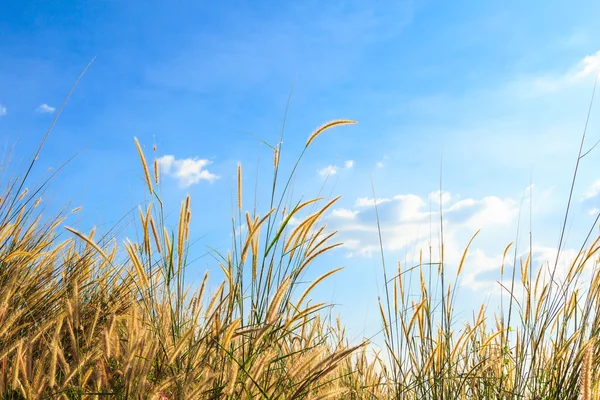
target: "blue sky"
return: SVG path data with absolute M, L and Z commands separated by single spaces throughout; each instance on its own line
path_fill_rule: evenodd
M 324 184 L 324 194 L 344 196 L 326 220 L 346 244 L 316 264 L 308 279 L 337 266 L 347 267 L 314 293 L 320 300 L 333 300 L 354 335 L 371 334 L 379 329 L 375 305 L 382 280 L 370 179 L 380 203 L 386 260 L 392 267 L 398 259 L 410 264 L 420 249 L 437 240 L 436 214 L 438 197 L 441 161 L 443 173 L 446 255 L 451 269 L 472 234 L 481 228 L 465 267 L 461 289 L 463 310 L 494 295 L 503 248 L 516 237 L 520 209 L 522 219 L 519 250 L 525 252 L 529 221 L 529 184 L 533 184 L 532 224 L 537 264 L 553 258 L 596 72 L 600 69 L 600 3 L 593 1 L 545 2 L 543 8 L 519 1 L 464 2 L 426 1 L 176 2 L 21 2 L 5 3 L 0 14 L 0 142 L 9 147 L 18 139 L 14 165 L 25 161 L 40 140 L 74 80 L 95 55 L 96 60 L 76 90 L 47 143 L 35 172 L 39 176 L 81 151 L 60 176 L 50 195 L 56 204 L 82 205 L 80 228 L 108 227 L 144 199 L 143 183 L 133 139 L 136 135 L 149 153 L 154 142 L 171 167 L 162 187 L 166 202 L 175 208 L 188 192 L 193 198 L 192 238 L 200 239 L 191 251 L 201 257 L 209 245 L 225 251 L 230 243 L 231 193 L 238 161 L 244 165 L 246 204 L 252 204 L 254 172 L 260 158 L 263 187 L 258 198 L 264 204 L 271 154 L 247 132 L 271 143 L 277 142 L 288 95 L 294 86 L 284 142 L 282 168 L 287 171 L 313 129 L 331 119 L 352 118 L 360 124 L 337 128 L 318 138 L 302 162 L 295 186 L 297 196 L 315 196 Z M 565 253 L 567 260 L 593 222 L 600 207 L 599 149 L 584 157 L 576 187 Z M 190 266 L 189 279 L 198 279 L 209 268 L 218 280 L 218 268 L 207 256 Z M 600 139 L 597 106 L 592 111 L 585 149 Z

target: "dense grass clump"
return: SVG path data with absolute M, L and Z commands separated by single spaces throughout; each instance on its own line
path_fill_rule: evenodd
M 327 399 L 591 399 L 600 396 L 597 377 L 598 355 L 595 339 L 600 332 L 600 280 L 598 252 L 600 238 L 583 249 L 561 281 L 549 269 L 539 268 L 533 277 L 530 257 L 513 267 L 507 305 L 491 321 L 483 305 L 471 323 L 459 325 L 453 313 L 458 280 L 445 275 L 444 260 L 421 262 L 388 278 L 385 268 L 385 297 L 380 303 L 385 350 L 374 354 L 368 342 L 350 345 L 341 322 L 331 325 L 324 316 L 330 304 L 310 302 L 312 289 L 340 269 L 327 272 L 299 293 L 299 283 L 310 263 L 337 245 L 321 220 L 338 198 L 330 200 L 319 198 L 296 202 L 290 200 L 288 189 L 303 154 L 325 130 L 355 121 L 339 119 L 314 131 L 281 189 L 279 173 L 280 144 L 273 147 L 273 183 L 269 208 L 263 215 L 245 211 L 242 201 L 243 177 L 241 164 L 237 171 L 237 208 L 232 219 L 233 241 L 228 254 L 215 254 L 214 266 L 225 274 L 220 287 L 208 293 L 208 274 L 193 292 L 185 281 L 193 203 L 188 196 L 181 204 L 176 229 L 169 229 L 157 188 L 160 184 L 160 164 L 147 162 L 141 145 L 135 141 L 151 200 L 139 208 L 139 240 L 117 245 L 110 233 L 81 232 L 63 225 L 65 213 L 46 221 L 38 210 L 37 191 L 24 191 L 25 178 L 10 181 L 0 197 L 0 399 Z M 408 280 L 421 282 L 416 293 L 407 291 Z M 592 277 L 585 285 L 581 279 L 585 270 Z M 522 296 L 516 294 L 515 286 L 523 286 Z

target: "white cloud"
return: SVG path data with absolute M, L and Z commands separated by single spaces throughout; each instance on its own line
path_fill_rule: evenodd
M 0 116 L 3 116 L 7 114 L 7 108 L 1 104 L 0 105 Z
M 55 107 L 49 106 L 50 105 L 43 103 L 45 104 L 41 104 L 38 108 L 37 106 L 36 112 L 41 113 L 51 113 L 55 112 Z
M 337 172 L 337 167 L 332 165 L 330 165 L 318 171 L 319 175 L 324 176 L 335 175 Z
M 582 201 L 590 199 L 597 197 L 600 193 L 600 179 L 591 184 L 584 196 L 583 194 Z
M 397 195 L 392 198 L 400 203 L 398 207 L 399 211 L 398 215 L 399 221 L 404 222 L 410 222 L 420 220 L 429 216 L 429 212 L 420 211 L 425 208 L 426 204 L 419 196 L 410 194 L 408 195 Z
M 357 198 L 355 205 L 358 207 L 365 207 L 374 206 L 375 204 L 380 205 L 378 204 L 386 203 L 392 201 L 391 199 L 385 198 L 379 198 L 375 200 L 373 198 L 363 197 L 359 197 L 361 198 Z
M 594 208 L 588 211 L 589 216 L 590 215 L 592 215 L 592 216 L 597 214 L 600 213 L 600 209 L 598 208 Z
M 478 229 L 484 226 L 495 225 L 502 225 L 506 226 L 512 224 L 517 216 L 519 211 L 517 202 L 512 199 L 501 199 L 495 196 L 487 196 L 477 203 L 481 207 L 467 219 L 466 224 L 472 229 Z
M 332 229 L 338 231 L 340 241 L 344 243 L 345 257 L 357 258 L 378 256 L 381 251 L 377 224 L 373 206 L 378 205 L 379 221 L 383 250 L 386 257 L 398 257 L 404 264 L 417 265 L 422 252 L 423 261 L 437 262 L 440 258 L 439 210 L 434 207 L 430 211 L 429 199 L 439 199 L 439 192 L 434 192 L 425 197 L 414 194 L 401 194 L 384 198 L 358 197 L 353 207 L 331 211 L 338 217 L 329 219 L 328 226 Z M 462 199 L 448 192 L 442 192 L 444 219 L 444 260 L 450 271 L 456 272 L 466 245 L 477 230 L 481 231 L 471 246 L 463 268 L 461 284 L 472 290 L 485 291 L 497 284 L 505 246 L 514 240 L 514 235 L 521 202 L 516 200 L 521 194 L 506 198 L 495 196 L 488 196 L 477 199 L 470 198 Z
M 446 191 L 442 191 L 438 190 L 439 191 L 431 192 L 429 195 L 429 200 L 433 203 L 440 204 L 440 192 L 441 194 L 441 204 L 443 205 L 450 201 L 451 199 L 451 195 L 450 193 Z
M 302 221 L 302 219 L 297 218 L 294 216 L 292 216 L 288 222 L 288 225 L 291 226 L 295 226 L 299 225 Z
M 470 198 L 458 201 L 450 206 L 447 211 L 457 211 L 463 209 L 463 208 L 472 207 L 476 205 L 476 201 L 473 199 Z
M 193 158 L 181 159 L 177 159 L 172 155 L 166 155 L 158 159 L 159 164 L 161 168 L 161 172 L 178 180 L 179 184 L 186 188 L 203 180 L 205 180 L 211 183 L 218 179 L 218 176 L 209 172 L 205 167 L 211 163 L 209 160 Z
M 555 265 L 556 265 L 555 279 L 559 281 L 566 278 L 570 268 L 575 260 L 581 262 L 583 258 L 578 257 L 579 251 L 574 249 L 564 249 L 560 252 L 558 262 L 556 262 L 557 248 L 537 245 L 533 245 L 533 261 L 539 265 L 543 265 L 544 271 L 542 276 L 547 278 L 551 270 L 553 270 Z M 589 269 L 586 273 L 590 273 Z
M 335 218 L 346 219 L 355 219 L 356 215 L 360 212 L 358 210 L 354 211 L 348 209 L 342 208 L 338 208 L 340 209 L 335 209 L 331 212 L 331 216 Z
M 538 95 L 556 91 L 582 82 L 587 78 L 594 77 L 600 70 L 600 50 L 593 54 L 586 56 L 564 73 L 560 74 L 544 74 L 536 76 L 527 76 L 520 79 L 512 84 L 522 94 L 526 96 Z
M 597 74 L 600 69 L 600 50 L 592 55 L 584 57 L 578 64 L 576 68 L 566 75 L 570 80 L 577 80 L 588 76 Z
M 382 168 L 384 166 L 383 162 L 377 162 L 376 165 L 378 168 Z
M 326 177 L 328 176 L 337 174 L 339 167 L 336 165 L 328 165 L 328 166 L 318 171 L 319 175 Z M 348 160 L 344 162 L 344 168 L 349 169 L 353 168 L 354 166 L 354 161 L 352 160 Z

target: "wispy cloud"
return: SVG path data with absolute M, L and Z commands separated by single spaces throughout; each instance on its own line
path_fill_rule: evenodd
M 568 49 L 578 48 L 589 43 L 590 37 L 586 32 L 578 31 L 573 31 L 570 35 L 566 36 L 558 41 L 558 46 Z
M 361 198 L 357 198 L 355 205 L 357 207 L 367 207 L 389 202 L 393 200 L 386 198 L 379 198 L 375 199 L 366 197 L 359 197 Z
M 176 179 L 182 187 L 188 187 L 198 183 L 202 180 L 205 180 L 211 183 L 218 179 L 218 176 L 208 171 L 205 167 L 212 163 L 208 160 L 195 158 L 177 159 L 172 155 L 165 155 L 158 159 L 159 164 L 162 172 Z
M 335 175 L 337 172 L 337 167 L 332 165 L 330 165 L 318 171 L 319 175 L 323 176 L 324 177 L 332 175 Z
M 349 220 L 355 219 L 356 215 L 360 212 L 357 210 L 351 210 L 344 208 L 340 208 L 338 209 L 334 209 L 331 213 L 331 217 L 342 219 L 351 219 Z
M 0 116 L 3 116 L 7 114 L 7 108 L 1 104 L 0 105 Z
M 381 160 L 376 163 L 376 167 L 379 168 L 383 168 L 386 164 L 385 162 L 390 159 L 390 156 L 388 155 L 384 155 Z
M 55 107 L 49 106 L 49 105 L 45 103 L 36 108 L 36 112 L 41 113 L 52 113 L 56 111 Z
M 345 168 L 350 169 L 354 167 L 354 160 L 349 160 L 345 161 L 344 166 L 345 164 Z
M 475 203 L 476 205 L 475 210 L 465 222 L 466 227 L 468 227 L 473 230 L 488 226 L 509 226 L 515 221 L 519 211 L 519 202 L 514 199 L 508 198 L 504 199 L 494 196 L 488 196 Z
M 600 195 L 600 179 L 592 183 L 586 192 L 583 196 L 581 200 L 583 201 L 595 198 L 599 195 Z
M 468 198 L 468 199 L 461 200 L 456 202 L 449 207 L 449 211 L 457 211 L 463 208 L 467 207 L 471 207 L 475 205 L 476 201 L 472 198 Z M 430 197 L 431 199 L 431 194 Z
M 592 55 L 584 57 L 573 71 L 569 72 L 566 76 L 568 79 L 577 80 L 589 76 L 597 74 L 600 69 L 600 50 Z
M 544 94 L 567 88 L 580 83 L 591 77 L 595 76 L 600 70 L 600 50 L 595 53 L 584 57 L 565 72 L 560 74 L 554 73 L 546 73 L 536 76 L 528 76 L 520 78 L 511 85 L 518 90 L 518 91 L 527 96 Z

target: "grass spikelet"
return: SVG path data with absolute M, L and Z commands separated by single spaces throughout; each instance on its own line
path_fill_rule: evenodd
M 150 225 L 153 235 L 155 243 L 156 244 L 158 253 L 161 253 L 161 247 L 160 242 L 157 231 L 154 221 L 154 220 L 151 215 L 150 218 Z
M 314 281 L 305 291 L 300 298 L 297 303 L 297 307 L 299 307 L 310 292 L 321 282 L 330 276 L 338 272 L 344 268 L 338 268 L 333 270 L 332 270 L 324 274 Z
M 93 248 L 101 255 L 103 259 L 109 261 L 110 263 L 110 260 L 103 250 L 94 242 L 91 238 L 84 235 L 70 227 L 65 227 L 66 230 L 72 233 L 84 241 Z
M 19 201 L 23 200 L 24 197 L 28 194 L 29 190 L 28 188 L 24 188 L 26 189 L 19 195 L 18 200 Z
M 591 339 L 587 344 L 584 354 L 582 363 L 580 380 L 579 389 L 579 400 L 592 400 L 592 378 L 594 347 L 594 343 Z
M 388 327 L 389 327 L 382 304 L 380 299 L 378 299 L 378 302 L 380 313 L 384 327 L 384 331 L 385 335 L 389 337 L 389 331 Z
M 309 137 L 306 143 L 305 147 L 307 147 L 320 135 L 327 130 L 336 126 L 354 124 L 358 123 L 356 121 L 344 119 L 339 120 L 335 120 L 325 124 L 315 130 Z
M 142 167 L 144 172 L 145 178 L 150 194 L 153 194 L 152 182 L 149 171 L 144 154 L 137 138 L 134 138 L 134 139 L 140 160 L 142 164 Z
M 169 232 L 168 232 L 166 227 L 163 227 L 163 231 L 165 242 L 166 248 L 166 252 L 169 256 L 171 254 L 172 250 L 172 248 L 171 241 L 169 237 Z
M 239 370 L 239 364 L 236 360 L 232 360 L 230 363 L 230 368 L 228 372 L 228 380 L 227 385 L 223 393 L 227 396 L 232 396 L 234 392 L 237 381 L 237 378 Z
M 242 211 L 242 168 L 241 163 L 238 163 L 237 168 L 237 202 L 238 210 Z
M 154 167 L 155 184 L 158 186 L 159 184 L 159 163 L 157 159 L 155 159 L 153 163 Z
M 506 256 L 507 254 L 512 245 L 512 243 L 508 244 L 510 245 L 507 245 L 504 251 L 503 255 L 501 268 L 500 273 L 502 276 L 504 273 L 505 262 Z
M 227 330 L 227 332 L 224 337 L 222 343 L 223 347 L 227 349 L 231 343 L 231 340 L 235 331 L 237 330 L 241 323 L 241 319 L 237 319 L 232 322 L 232 323 Z
M 319 219 L 334 203 L 338 201 L 341 196 L 337 196 L 337 197 L 331 200 L 317 212 L 305 218 L 292 232 L 285 245 L 285 251 L 287 252 L 293 242 L 292 248 L 296 248 L 304 239 L 309 232 L 312 227 Z M 293 257 L 294 250 L 290 254 L 290 258 Z M 295 213 L 292 213 L 287 217 L 289 218 Z
M 253 235 L 252 240 L 251 246 L 252 256 L 252 282 L 256 282 L 257 276 L 258 260 L 259 254 L 258 245 L 259 247 L 260 234 L 260 230 L 256 230 L 256 233 Z
M 334 244 L 323 248 L 312 254 L 306 258 L 298 269 L 298 274 L 303 270 L 305 269 L 308 264 L 316 258 L 326 252 L 343 245 L 342 243 L 336 243 Z
M 280 148 L 278 144 L 274 151 L 274 169 L 277 170 L 279 163 L 279 158 Z
M 273 323 L 277 314 L 277 312 L 286 293 L 289 287 L 292 282 L 291 277 L 288 277 L 280 286 L 277 291 L 271 303 L 267 312 L 265 321 L 269 324 Z
M 62 326 L 63 322 L 63 318 L 59 318 L 56 324 L 55 331 L 50 345 L 51 355 L 50 363 L 49 380 L 49 386 L 54 387 L 56 383 L 56 372 L 57 368 L 58 352 L 60 344 L 59 342 L 60 338 L 60 333 Z
M 130 259 L 135 267 L 136 275 L 136 280 L 139 279 L 140 289 L 145 290 L 148 286 L 148 276 L 144 270 L 143 265 L 135 251 L 132 242 L 126 242 L 125 247 Z
M 457 275 L 461 276 L 460 275 L 462 270 L 467 254 L 469 248 L 472 242 L 479 233 L 480 231 L 479 229 L 472 237 L 468 243 L 464 251 L 459 264 Z
M 310 365 L 318 359 L 321 354 L 321 349 L 317 349 L 311 352 L 309 351 L 304 352 L 306 353 L 302 360 L 295 365 L 288 373 L 291 378 L 296 381 L 300 381 L 303 379 L 303 375 L 306 375 L 308 370 L 310 370 Z

